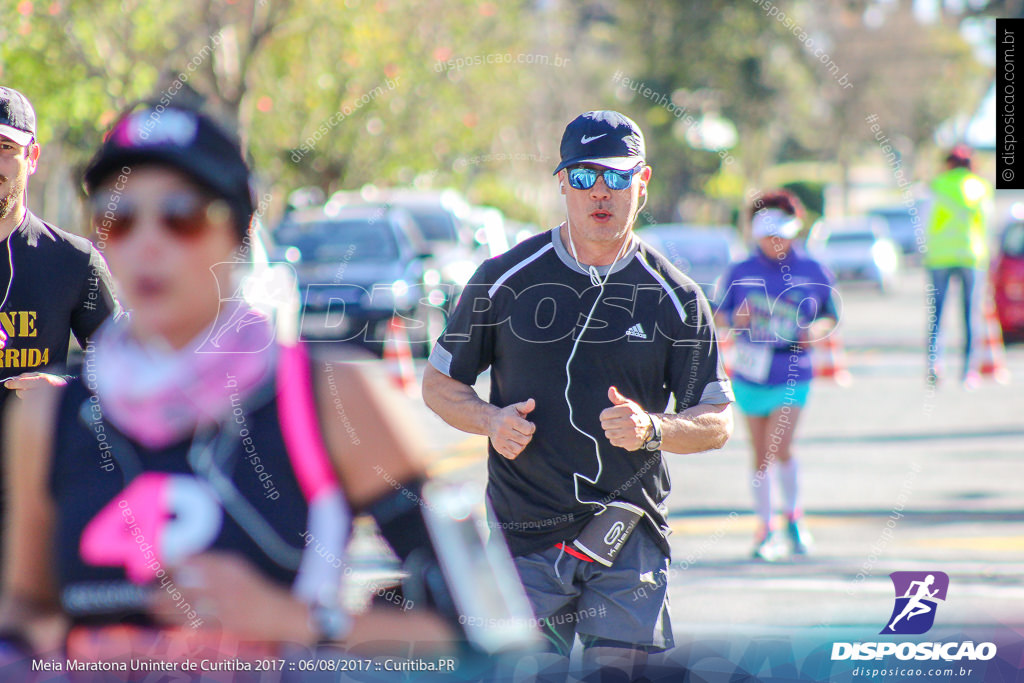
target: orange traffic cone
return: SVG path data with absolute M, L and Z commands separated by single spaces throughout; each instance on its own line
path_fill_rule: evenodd
M 833 330 L 824 338 L 811 343 L 812 362 L 815 377 L 831 379 L 841 386 L 849 386 L 853 380 L 848 370 L 844 347 L 837 330 Z
M 396 388 L 410 396 L 415 395 L 416 382 L 411 343 L 407 332 L 396 316 L 389 321 L 383 351 L 383 359 L 386 363 L 389 377 Z
M 973 364 L 980 376 L 989 376 L 1000 384 L 1008 384 L 1010 380 L 1010 374 L 1006 364 L 1004 343 L 992 296 L 988 294 L 985 298 L 983 306 L 982 336 L 975 350 Z

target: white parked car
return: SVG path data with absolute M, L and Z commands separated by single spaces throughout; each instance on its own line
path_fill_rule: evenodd
M 807 244 L 807 250 L 831 269 L 839 281 L 860 281 L 872 283 L 882 292 L 890 291 L 897 281 L 901 268 L 901 250 L 889 236 L 885 221 L 876 216 L 858 216 L 839 220 L 820 220 L 812 228 Z
M 660 224 L 641 228 L 637 233 L 639 237 L 667 258 L 671 263 L 701 286 L 708 298 L 714 300 L 718 283 L 731 264 L 741 260 L 746 256 L 746 250 L 737 236 L 735 229 L 728 225 Z

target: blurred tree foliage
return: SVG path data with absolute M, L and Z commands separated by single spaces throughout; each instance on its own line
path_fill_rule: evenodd
M 550 171 L 556 166 L 561 129 L 573 116 L 588 109 L 619 108 L 644 128 L 655 173 L 646 215 L 654 219 L 720 220 L 762 184 L 765 171 L 780 161 L 834 162 L 842 170 L 878 151 L 864 117 L 874 113 L 905 159 L 912 160 L 943 120 L 976 107 L 988 79 L 957 30 L 957 17 L 922 25 L 912 16 L 910 0 L 743 0 L 507 0 L 180 0 L 174 4 L 129 0 L 0 0 L 0 82 L 26 92 L 37 108 L 42 142 L 73 179 L 121 109 L 144 97 L 173 101 L 194 89 L 223 118 L 239 127 L 262 181 L 280 201 L 289 189 L 315 184 L 327 192 L 370 184 L 456 188 L 519 219 L 551 222 L 560 210 Z M 820 61 L 814 48 L 824 50 L 835 66 Z
M 535 141 L 518 144 L 517 126 L 528 130 L 530 97 L 545 66 L 532 63 L 549 56 L 530 52 L 527 25 L 529 3 L 521 0 L 499 3 L 476 0 L 185 0 L 173 4 L 123 0 L 70 1 L 0 0 L 3 16 L 15 18 L 0 25 L 0 81 L 24 91 L 37 108 L 41 142 L 68 146 L 75 175 L 123 107 L 145 98 L 174 102 L 191 88 L 205 97 L 209 108 L 240 129 L 263 181 L 282 189 L 313 183 L 328 191 L 356 188 L 371 181 L 382 185 L 421 183 L 440 187 L 480 172 L 469 160 L 493 158 L 493 140 L 507 140 L 520 154 Z
M 810 225 L 824 214 L 824 184 L 816 181 L 799 181 L 797 182 L 784 183 L 780 186 L 796 195 L 804 206 L 806 211 L 805 224 Z
M 915 151 L 927 145 L 936 127 L 947 118 L 976 108 L 989 83 L 966 42 L 950 23 L 920 24 L 913 16 L 910 1 L 876 2 L 869 0 L 810 0 L 730 2 L 726 0 L 643 1 L 607 4 L 622 35 L 643 37 L 641 50 L 634 41 L 610 40 L 609 50 L 634 84 L 638 81 L 653 92 L 647 95 L 619 84 L 615 92 L 648 133 L 650 156 L 656 170 L 652 197 L 653 213 L 664 220 L 691 216 L 700 209 L 682 202 L 700 191 L 734 205 L 762 186 L 764 170 L 780 161 L 815 160 L 837 163 L 844 182 L 850 164 L 877 145 L 865 117 L 875 114 L 912 169 Z M 704 122 L 720 116 L 732 122 L 739 133 L 736 145 L 721 153 L 701 149 L 691 141 Z M 743 190 L 728 179 L 737 174 L 743 179 Z

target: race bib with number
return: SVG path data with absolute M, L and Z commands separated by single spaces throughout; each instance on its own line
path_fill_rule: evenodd
M 773 346 L 768 343 L 754 343 L 738 340 L 736 347 L 736 363 L 735 368 L 738 373 L 749 380 L 756 383 L 765 383 L 771 371 L 773 356 Z
M 125 568 L 127 578 L 138 585 L 156 578 L 156 571 L 163 565 L 173 565 L 189 556 L 205 551 L 216 538 L 221 528 L 223 513 L 215 495 L 207 484 L 191 476 L 148 472 L 138 477 L 119 495 L 109 502 L 85 527 L 80 542 L 81 557 L 86 563 L 96 566 L 121 566 Z

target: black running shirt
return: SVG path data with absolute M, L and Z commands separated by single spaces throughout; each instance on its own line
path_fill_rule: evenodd
M 33 371 L 65 372 L 71 332 L 84 349 L 88 339 L 108 316 L 121 313 L 113 292 L 112 279 L 102 256 L 89 240 L 66 232 L 44 222 L 27 210 L 25 218 L 6 240 L 0 242 L 0 299 L 7 295 L 0 313 L 0 326 L 8 338 L 0 352 L 0 380 Z
M 7 337 L 0 350 L 0 381 L 28 372 L 46 372 L 61 374 L 65 372 L 72 332 L 83 349 L 89 338 L 109 315 L 121 315 L 121 309 L 113 293 L 112 279 L 102 255 L 87 238 L 68 233 L 44 222 L 27 210 L 24 219 L 8 238 L 0 242 L 0 328 Z M 12 392 L 0 383 L 0 411 Z M 0 464 L 0 503 L 4 498 L 3 469 Z M 4 438 L 0 424 L 0 442 Z
M 669 554 L 665 500 L 670 490 L 669 474 L 660 452 L 630 451 L 610 445 L 600 425 L 599 413 L 612 405 L 607 394 L 611 385 L 650 412 L 678 412 L 699 404 L 721 404 L 733 401 L 730 385 L 720 362 L 711 309 L 699 286 L 636 237 L 613 269 L 602 293 L 562 244 L 558 227 L 527 240 L 482 264 L 468 283 L 429 362 L 443 374 L 471 386 L 485 369 L 491 368 L 490 403 L 502 407 L 534 397 L 537 408 L 527 417 L 537 425 L 532 441 L 514 461 L 502 457 L 489 443 L 488 494 L 494 513 L 514 556 L 542 550 L 560 541 L 572 541 L 598 508 L 589 501 L 624 500 L 643 507 L 665 554 Z M 574 472 L 597 482 L 593 486 L 578 476 L 579 500 L 574 489 Z M 596 269 L 602 281 L 609 271 L 608 266 Z M 584 330 L 584 323 L 596 301 L 592 319 Z M 586 435 L 570 425 L 570 403 L 573 421 Z

